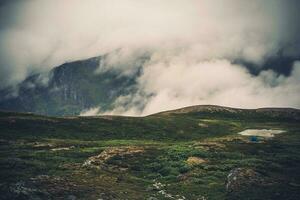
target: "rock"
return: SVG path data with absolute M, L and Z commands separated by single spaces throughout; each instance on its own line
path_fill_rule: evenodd
M 189 157 L 186 162 L 187 162 L 188 165 L 193 166 L 199 165 L 203 163 L 206 163 L 207 161 L 201 158 L 192 156 L 193 157 Z
M 155 182 L 153 185 L 153 187 L 156 189 L 154 190 L 159 190 L 165 187 L 166 185 L 159 182 Z
M 34 142 L 33 145 L 34 148 L 41 149 L 51 148 L 54 146 L 52 144 L 48 143 L 46 143 Z
M 155 197 L 150 197 L 148 198 L 146 199 L 148 200 L 159 200 Z
M 264 180 L 263 179 L 261 175 L 253 170 L 248 168 L 236 168 L 232 170 L 231 170 L 227 177 L 226 190 L 230 193 L 235 192 L 239 192 L 246 188 L 247 188 L 252 185 L 257 185 L 263 183 Z
M 147 192 L 152 191 L 156 190 L 156 188 L 151 185 L 149 185 L 148 187 L 147 185 L 146 191 L 149 191 Z
M 185 174 L 181 174 L 177 176 L 177 180 L 180 181 L 184 181 L 188 179 L 188 176 Z
M 52 148 L 51 151 L 57 151 L 70 150 L 75 148 L 75 146 L 71 146 L 69 147 L 62 147 L 56 148 Z
M 0 198 L 1 199 L 30 199 L 34 200 L 49 199 L 49 195 L 45 192 L 38 189 L 32 186 L 30 186 L 24 182 L 23 181 L 19 181 L 19 182 L 13 184 L 7 185 L 1 187 L 0 192 L 2 195 Z
M 48 175 L 38 175 L 38 176 L 30 178 L 31 181 L 36 181 L 39 180 L 37 181 L 46 180 L 50 179 L 50 176 Z
M 67 198 L 67 200 L 76 200 L 77 199 L 76 196 L 73 195 L 69 195 Z
M 93 156 L 89 158 L 84 162 L 83 166 L 94 166 L 98 167 L 104 164 L 105 164 L 105 162 L 114 157 L 117 156 L 123 157 L 127 155 L 139 154 L 144 152 L 144 148 L 140 147 L 132 146 L 128 147 L 123 147 L 119 148 L 115 147 L 108 148 L 103 151 L 98 155 L 97 156 Z
M 117 196 L 115 195 L 117 194 L 111 193 L 102 192 L 101 194 L 100 192 L 99 198 L 98 196 L 97 200 L 118 200 Z
M 210 127 L 207 125 L 209 124 L 202 123 L 198 123 L 199 127 L 206 128 Z

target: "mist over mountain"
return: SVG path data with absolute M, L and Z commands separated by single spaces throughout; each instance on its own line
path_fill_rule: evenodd
M 36 74 L 29 77 L 15 87 L 11 87 L 0 91 L 1 96 L 0 101 L 0 109 L 23 112 L 32 112 L 40 114 L 53 115 L 78 115 L 86 109 L 98 106 L 105 110 L 109 108 L 114 100 L 121 95 L 126 95 L 130 90 L 135 81 L 134 78 L 121 76 L 113 72 L 97 73 L 98 68 L 102 58 L 100 57 L 96 57 L 85 60 L 67 63 L 55 68 L 46 74 Z
M 78 200 L 160 200 L 164 199 L 187 200 L 300 200 L 300 22 L 300 0 L 94 0 L 0 0 L 0 200 L 51 200 L 55 199 Z
M 155 65 L 151 66 L 151 60 L 148 55 L 144 54 L 130 62 L 130 70 L 120 72 L 120 67 L 125 63 L 113 63 L 116 65 L 107 67 L 112 57 L 108 55 L 96 57 L 84 60 L 66 63 L 57 67 L 46 73 L 38 73 L 30 76 L 18 85 L 0 90 L 0 109 L 9 111 L 30 112 L 56 116 L 114 114 L 121 115 L 146 115 L 170 109 L 197 104 L 215 104 L 232 106 L 236 105 L 247 108 L 266 107 L 278 104 L 277 107 L 297 107 L 299 102 L 297 98 L 299 70 L 300 65 L 293 66 L 289 76 L 279 75 L 266 69 L 256 76 L 246 69 L 240 71 L 238 65 L 232 65 L 226 61 L 208 62 L 199 67 L 207 69 L 203 76 L 197 74 L 197 66 L 191 66 L 187 74 L 179 68 L 175 71 L 168 68 L 159 68 Z M 214 71 L 225 67 L 228 71 L 226 75 L 220 74 L 217 83 L 209 78 L 216 72 Z M 238 96 L 240 88 L 249 93 L 247 98 Z M 174 73 L 181 73 L 181 80 L 172 80 Z M 221 92 L 210 93 L 214 88 L 223 88 Z M 192 75 L 196 75 L 200 79 L 191 83 Z M 236 99 L 223 97 L 228 96 L 236 96 Z M 154 76 L 150 74 L 159 69 Z M 285 96 L 279 96 L 284 92 Z M 288 95 L 291 99 L 285 99 Z M 235 78 L 241 76 L 239 80 Z M 272 96 L 277 97 L 272 100 Z M 202 95 L 205 99 L 201 100 Z
M 0 3 L 0 72 L 1 108 L 5 109 L 50 114 L 66 115 L 83 113 L 88 114 L 146 115 L 161 111 L 190 105 L 207 104 L 246 108 L 271 107 L 291 107 L 300 108 L 300 64 L 299 13 L 300 4 L 298 0 L 247 1 L 231 0 L 225 1 L 195 0 L 187 2 L 176 0 L 156 1 L 138 0 L 111 1 L 103 0 L 88 0 L 84 2 L 77 0 L 70 2 L 66 0 L 31 0 L 25 1 L 11 0 Z M 101 57 L 102 62 L 91 65 L 87 59 Z M 56 87 L 65 88 L 56 91 Z

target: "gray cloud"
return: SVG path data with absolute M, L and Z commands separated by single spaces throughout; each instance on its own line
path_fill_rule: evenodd
M 297 84 L 298 64 L 294 64 L 293 71 L 289 77 L 282 76 L 279 71 L 284 71 L 287 66 L 278 66 L 275 73 L 271 65 L 266 71 L 265 64 L 269 59 L 280 56 L 288 58 L 292 64 L 300 57 L 298 15 L 299 1 L 293 0 L 282 1 L 278 0 L 253 1 L 229 0 L 214 1 L 208 0 L 193 0 L 187 1 L 175 0 L 155 1 L 139 0 L 88 0 L 84 1 L 76 0 L 28 0 L 26 1 L 4 1 L 0 6 L 0 88 L 17 84 L 31 74 L 38 72 L 46 72 L 56 66 L 65 62 L 106 54 L 108 55 L 98 73 L 108 70 L 116 70 L 122 75 L 130 76 L 143 64 L 142 74 L 138 79 L 138 93 L 117 99 L 115 113 L 127 113 L 146 114 L 169 108 L 201 103 L 214 103 L 224 105 L 247 107 L 264 106 L 289 106 L 300 107 Z M 259 71 L 255 77 L 241 64 L 232 64 L 241 61 L 249 63 Z M 149 59 L 146 63 L 140 62 L 140 58 L 145 56 Z M 291 96 L 288 100 L 281 98 L 282 94 Z M 125 107 L 125 101 L 134 101 L 132 105 L 127 102 Z M 289 71 L 293 69 L 291 63 Z

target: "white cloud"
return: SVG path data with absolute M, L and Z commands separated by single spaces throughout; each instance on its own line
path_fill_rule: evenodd
M 235 107 L 248 108 L 268 107 L 272 106 L 279 107 L 300 107 L 299 95 L 300 89 L 300 64 L 296 61 L 291 76 L 287 77 L 277 74 L 270 70 L 261 72 L 259 76 L 253 76 L 246 70 L 240 66 L 231 64 L 228 60 L 219 60 L 200 62 L 194 62 L 190 59 L 187 61 L 179 59 L 177 57 L 167 62 L 161 62 L 151 61 L 145 68 L 144 74 L 139 79 L 138 93 L 119 98 L 116 102 L 116 109 L 101 114 L 147 115 L 161 111 L 173 109 L 191 105 L 204 104 L 212 104 Z M 145 104 L 144 108 L 140 109 L 138 102 Z M 146 98 L 147 95 L 152 97 Z
M 83 110 L 80 114 L 80 116 L 94 116 L 99 114 L 100 112 L 100 107 L 95 107 L 85 110 Z
M 294 70 L 290 77 L 281 76 L 270 70 L 261 72 L 259 76 L 253 76 L 243 66 L 232 64 L 236 60 L 246 61 L 258 66 L 263 65 L 266 59 L 275 55 L 281 50 L 285 56 L 297 54 L 297 50 L 294 46 L 298 40 L 297 29 L 297 19 L 289 9 L 297 6 L 294 0 L 284 1 L 277 0 L 269 1 L 253 0 L 249 1 L 229 0 L 192 0 L 188 1 L 176 0 L 124 0 L 120 1 L 112 0 L 29 0 L 10 3 L 0 9 L 0 63 L 0 88 L 18 83 L 34 72 L 47 71 L 58 65 L 68 61 L 77 60 L 100 55 L 108 55 L 102 63 L 98 73 L 110 70 L 118 71 L 122 75 L 131 76 L 143 61 L 139 60 L 145 54 L 151 59 L 143 65 L 143 73 L 138 80 L 138 93 L 119 98 L 114 104 L 118 107 L 111 113 L 134 114 L 148 114 L 162 110 L 195 104 L 217 104 L 238 107 L 285 106 L 299 107 L 299 64 L 295 63 Z
M 25 1 L 14 1 L 1 9 L 4 20 L 0 26 L 0 85 L 3 86 L 22 81 L 28 75 L 36 71 L 45 71 L 65 62 L 101 55 L 124 48 L 131 52 L 148 50 L 152 52 L 174 49 L 183 51 L 187 48 L 198 53 L 198 59 L 241 59 L 261 65 L 265 58 L 277 52 L 282 42 L 290 42 L 283 31 L 283 21 L 287 18 L 285 8 L 290 4 L 275 0 L 272 3 L 258 0 L 246 1 L 229 0 L 225 1 L 197 0 L 184 1 L 178 0 L 153 1 L 143 0 L 88 0 L 84 1 L 76 0 L 71 1 L 65 0 L 29 0 Z

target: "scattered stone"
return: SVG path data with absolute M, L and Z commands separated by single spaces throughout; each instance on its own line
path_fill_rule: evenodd
M 206 163 L 207 161 L 201 158 L 192 156 L 193 157 L 189 157 L 186 162 L 187 162 L 188 165 L 193 166 L 199 165 L 203 163 Z
M 206 200 L 208 199 L 204 196 L 200 196 L 202 197 L 198 197 L 197 200 Z
M 198 126 L 204 128 L 208 128 L 209 126 L 207 125 L 209 124 L 201 123 L 202 122 L 198 123 Z
M 151 190 L 156 191 L 157 191 L 157 194 L 162 196 L 167 199 L 186 200 L 185 199 L 187 198 L 184 196 L 176 194 L 178 195 L 175 195 L 170 193 L 165 189 L 166 185 L 161 183 L 162 182 L 154 182 L 152 185 Z M 154 197 L 150 197 L 147 199 L 156 200 L 156 198 Z M 151 188 L 149 187 L 148 187 L 149 189 Z
M 73 195 L 69 195 L 67 198 L 67 200 L 76 200 L 77 199 L 76 196 Z
M 84 162 L 83 166 L 90 166 L 99 167 L 106 163 L 105 162 L 114 157 L 117 156 L 123 157 L 127 155 L 131 155 L 140 154 L 144 152 L 145 150 L 141 147 L 132 146 L 128 147 L 120 147 L 122 148 L 112 147 L 108 148 L 103 151 L 98 155 L 97 156 L 93 156 L 89 158 Z
M 66 180 L 58 176 L 41 175 L 36 176 L 29 179 L 35 183 L 47 182 L 56 183 L 54 184 L 60 183 L 65 181 Z
M 238 192 L 250 186 L 251 185 L 258 185 L 263 183 L 264 181 L 261 175 L 253 170 L 248 168 L 236 168 L 232 170 L 231 170 L 227 177 L 226 190 L 230 193 L 234 192 Z
M 185 174 L 179 174 L 177 177 L 178 180 L 180 181 L 184 181 L 188 179 L 188 176 Z
M 166 185 L 159 182 L 155 182 L 153 185 L 153 187 L 157 190 L 159 190 L 166 186 Z
M 49 194 L 38 189 L 34 187 L 28 185 L 23 181 L 19 181 L 19 182 L 12 184 L 1 185 L 0 190 L 1 195 L 0 199 L 29 199 L 36 200 L 49 199 Z
M 118 200 L 117 196 L 113 193 L 102 192 L 101 194 L 100 192 L 99 198 L 98 196 L 97 200 Z
M 72 170 L 70 169 L 75 170 L 79 170 L 80 169 L 82 165 L 79 163 L 63 163 L 59 165 L 59 168 L 63 169 Z
M 28 182 L 28 184 L 37 188 L 41 189 L 49 194 L 51 194 L 51 199 L 56 199 L 56 197 L 63 195 L 64 199 L 69 200 L 75 200 L 78 198 L 75 196 L 77 192 L 79 187 L 78 187 L 77 183 L 65 177 L 56 176 L 42 175 L 37 175 L 39 176 L 32 177 Z
M 51 148 L 54 146 L 52 144 L 48 143 L 46 143 L 34 142 L 33 145 L 34 148 Z
M 155 197 L 150 197 L 148 198 L 146 199 L 148 200 L 159 200 Z
M 50 176 L 46 175 L 39 175 L 37 176 L 30 179 L 30 180 L 34 181 L 41 180 L 46 180 L 50 179 Z
M 68 147 L 64 147 L 56 148 L 52 148 L 51 151 L 59 151 L 66 150 L 70 150 L 75 148 L 75 146 L 72 146 Z

